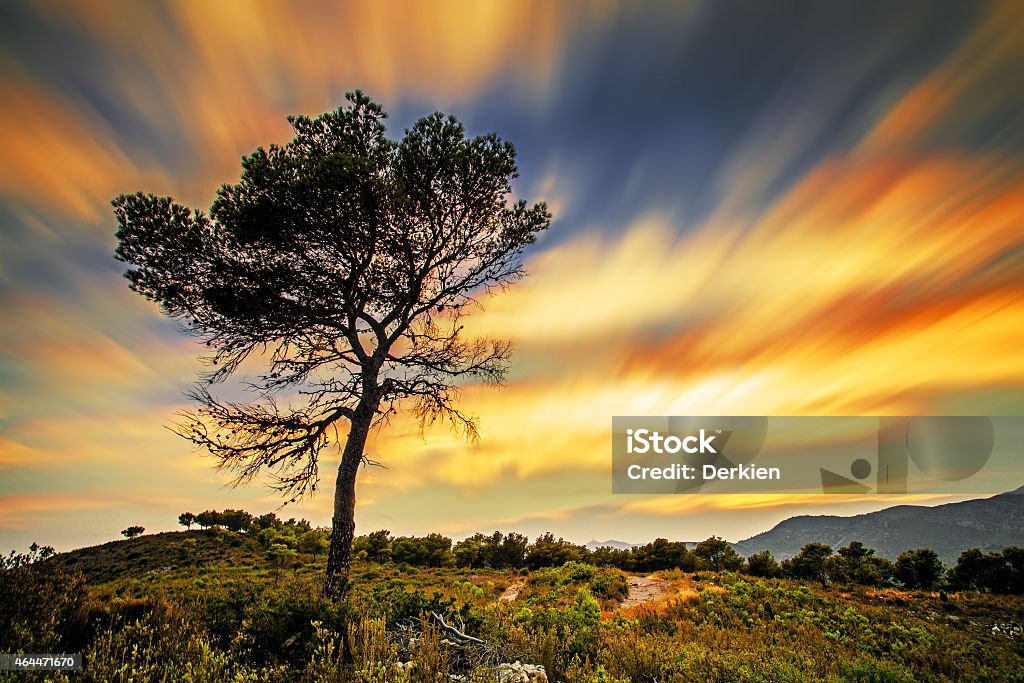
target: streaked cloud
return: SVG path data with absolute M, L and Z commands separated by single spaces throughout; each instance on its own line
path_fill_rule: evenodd
M 125 180 L 143 175 L 119 146 L 109 128 L 88 111 L 67 98 L 29 80 L 27 75 L 7 72 L 0 81 L 0 98 L 5 104 L 0 110 L 0 148 L 4 157 L 0 169 L 0 192 L 8 198 L 48 206 L 60 206 L 71 220 L 95 220 L 106 203 L 103 199 L 113 195 Z
M 0 245 L 0 352 L 0 548 L 27 540 L 72 545 L 105 538 L 130 523 L 169 529 L 180 510 L 240 506 L 263 512 L 279 503 L 263 488 L 226 489 L 223 478 L 166 429 L 195 370 L 199 347 L 128 290 L 115 265 L 108 202 L 117 193 L 145 189 L 204 206 L 218 184 L 237 177 L 239 155 L 289 136 L 285 115 L 333 109 L 347 89 L 362 87 L 395 114 L 394 136 L 408 120 L 438 108 L 456 113 L 474 129 L 508 135 L 521 151 L 523 189 L 551 202 L 559 219 L 526 260 L 531 275 L 470 318 L 468 332 L 512 339 L 519 348 L 505 389 L 466 385 L 462 404 L 481 421 L 482 441 L 472 446 L 437 427 L 422 435 L 405 415 L 372 439 L 369 456 L 388 468 L 366 468 L 359 482 L 359 527 L 460 534 L 491 528 L 555 531 L 580 540 L 614 533 L 631 541 L 750 534 L 794 512 L 867 511 L 891 502 L 876 498 L 610 497 L 608 427 L 613 414 L 916 414 L 967 404 L 1018 413 L 1024 404 L 1024 259 L 1024 141 L 1019 73 L 1024 62 L 1024 20 L 1020 3 L 757 7 L 739 13 L 710 2 L 681 6 L 605 3 L 247 3 L 231 1 L 144 4 L 42 3 L 7 7 L 7 37 L 0 45 Z M 323 495 L 286 513 L 328 522 L 331 497 Z M 322 463 L 326 484 L 336 462 Z
M 470 387 L 463 401 L 483 421 L 485 446 L 467 447 L 452 436 L 431 434 L 423 443 L 409 427 L 383 439 L 383 454 L 400 470 L 431 473 L 403 483 L 407 487 L 439 481 L 470 488 L 505 477 L 571 476 L 583 469 L 607 471 L 607 417 L 622 414 L 927 414 L 945 393 L 1024 384 L 1024 354 L 1017 343 L 1024 321 L 1021 275 L 989 269 L 1000 256 L 1023 246 L 1024 187 L 989 193 L 971 188 L 977 165 L 942 163 L 900 169 L 852 166 L 837 173 L 832 163 L 807 178 L 752 226 L 732 231 L 713 223 L 674 241 L 672 225 L 641 221 L 621 238 L 600 243 L 589 235 L 543 253 L 530 264 L 533 276 L 490 302 L 471 325 L 474 332 L 514 338 L 528 358 L 553 352 L 558 360 L 499 392 Z M 403 486 L 401 473 L 381 486 Z M 893 235 L 892 225 L 910 226 Z
M 961 146 L 973 141 L 997 154 L 1006 143 L 1019 145 L 1024 140 L 1019 89 L 1012 87 L 1024 62 L 1024 43 L 1021 39 L 1021 28 L 1024 24 L 1024 6 L 1017 2 L 1005 1 L 986 4 L 987 12 L 963 43 L 942 65 L 909 89 L 888 112 L 864 144 L 870 150 L 887 150 L 945 143 Z
M 146 5 L 46 2 L 37 4 L 36 24 L 87 39 L 96 70 L 82 73 L 74 64 L 55 62 L 50 73 L 30 73 L 33 66 L 8 53 L 0 93 L 6 105 L 0 115 L 0 138 L 6 162 L 0 167 L 0 191 L 18 199 L 61 208 L 75 218 L 97 218 L 113 195 L 137 185 L 207 203 L 212 188 L 236 174 L 238 156 L 269 140 L 284 141 L 288 136 L 287 114 L 322 111 L 339 105 L 344 92 L 357 86 L 388 104 L 407 99 L 448 107 L 483 87 L 490 79 L 510 75 L 541 100 L 552 84 L 569 33 L 599 26 L 617 14 L 613 3 L 482 3 L 454 0 L 419 5 L 401 2 L 347 3 L 253 3 L 230 0 L 216 3 L 168 2 Z M 103 117 L 114 107 L 120 123 L 129 123 L 150 137 L 149 150 Z M 79 89 L 96 94 L 95 100 L 62 89 L 66 78 L 79 78 Z

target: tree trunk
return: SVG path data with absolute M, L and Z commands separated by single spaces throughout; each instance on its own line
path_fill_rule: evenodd
M 325 582 L 325 594 L 336 600 L 342 598 L 347 588 L 351 559 L 351 552 L 355 531 L 355 484 L 359 466 L 361 462 L 374 411 L 368 406 L 361 404 L 353 417 L 338 471 L 336 482 L 331 540 L 328 553 Z

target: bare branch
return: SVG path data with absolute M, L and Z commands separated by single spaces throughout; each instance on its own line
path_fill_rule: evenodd
M 235 486 L 248 483 L 264 471 L 271 472 L 271 487 L 294 500 L 316 491 L 320 453 L 331 444 L 327 430 L 340 418 L 352 418 L 352 408 L 341 405 L 318 415 L 303 410 L 281 411 L 274 402 L 241 404 L 218 402 L 204 386 L 198 386 L 190 394 L 190 398 L 200 405 L 199 410 L 180 413 L 183 421 L 174 424 L 171 430 L 215 456 L 219 468 L 232 473 Z

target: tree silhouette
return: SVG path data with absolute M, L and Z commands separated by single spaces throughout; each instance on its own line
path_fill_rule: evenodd
M 132 539 L 140 535 L 145 531 L 144 527 L 140 526 L 131 526 L 121 531 L 121 534 L 127 538 Z
M 236 532 L 249 531 L 253 521 L 253 516 L 249 513 L 243 510 L 239 510 L 227 509 L 220 513 L 220 522 L 226 529 Z
M 185 526 L 186 528 L 190 530 L 192 524 L 196 523 L 196 517 L 193 513 L 189 512 L 184 512 L 179 515 L 178 520 L 179 525 Z
M 221 524 L 220 513 L 212 510 L 208 510 L 195 515 L 194 522 L 204 529 L 206 529 Z
M 555 539 L 552 533 L 546 532 L 540 536 L 527 550 L 526 565 L 529 569 L 537 569 L 541 567 L 560 566 L 570 561 L 583 562 L 589 560 L 589 550 L 585 547 L 574 544 L 561 538 Z
M 349 105 L 316 118 L 291 117 L 295 138 L 285 145 L 259 149 L 243 158 L 240 182 L 220 188 L 208 214 L 178 205 L 170 198 L 143 194 L 123 195 L 112 201 L 118 224 L 116 257 L 130 265 L 126 274 L 134 290 L 159 303 L 164 313 L 181 321 L 210 347 L 209 368 L 191 395 L 199 408 L 185 414 L 176 431 L 210 453 L 242 484 L 268 472 L 273 486 L 292 501 L 316 490 L 323 449 L 344 443 L 336 479 L 332 540 L 328 555 L 326 585 L 329 594 L 340 595 L 346 585 L 354 530 L 355 483 L 370 428 L 405 406 L 424 424 L 443 418 L 472 440 L 477 436 L 476 420 L 456 407 L 460 384 L 469 381 L 502 382 L 511 350 L 509 342 L 464 339 L 462 320 L 478 297 L 523 277 L 520 253 L 551 220 L 545 205 L 508 201 L 517 171 L 514 148 L 493 134 L 468 139 L 460 122 L 439 113 L 418 120 L 398 142 L 385 137 L 384 110 L 358 91 L 348 95 Z M 261 366 L 259 374 L 244 376 L 253 396 L 249 401 L 222 401 L 211 392 L 211 385 L 233 376 L 247 359 Z

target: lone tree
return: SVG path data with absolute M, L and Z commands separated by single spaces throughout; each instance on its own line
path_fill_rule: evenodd
M 325 587 L 330 595 L 340 596 L 347 582 L 354 528 L 355 484 L 370 429 L 404 406 L 424 424 L 444 419 L 471 440 L 477 438 L 476 421 L 456 407 L 460 384 L 469 381 L 502 382 L 511 352 L 510 342 L 464 338 L 462 321 L 477 298 L 524 276 L 520 254 L 551 221 L 546 205 L 510 200 L 511 182 L 517 175 L 515 148 L 492 134 L 468 139 L 460 122 L 439 113 L 418 120 L 398 142 L 385 137 L 384 110 L 359 91 L 347 95 L 349 105 L 316 118 L 290 117 L 295 139 L 283 146 L 260 148 L 243 158 L 240 182 L 220 188 L 208 214 L 181 206 L 170 198 L 138 193 L 113 200 L 118 225 L 116 258 L 130 265 L 126 274 L 133 290 L 159 303 L 166 315 L 180 320 L 209 347 L 208 367 L 190 396 L 199 407 L 184 414 L 175 431 L 211 453 L 239 485 L 267 472 L 271 485 L 291 501 L 317 490 L 319 457 L 331 446 L 340 449 Z M 224 401 L 211 394 L 211 386 L 236 374 L 247 359 L 261 368 L 244 379 L 253 393 L 249 402 Z
M 145 531 L 144 527 L 135 525 L 137 526 L 131 526 L 123 530 L 122 530 L 121 534 L 127 538 L 132 539 L 140 535 Z

